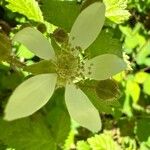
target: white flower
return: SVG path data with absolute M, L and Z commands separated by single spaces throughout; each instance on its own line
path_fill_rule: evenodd
M 73 55 L 71 49 L 74 48 L 77 52 L 77 47 L 80 47 L 83 51 L 87 48 L 92 44 L 99 34 L 104 23 L 105 15 L 105 8 L 104 4 L 99 2 L 95 2 L 82 11 L 76 20 L 71 30 L 69 37 L 69 43 L 71 43 L 71 48 L 67 51 L 62 51 L 61 55 L 56 55 L 53 48 L 49 42 L 40 32 L 33 28 L 27 27 L 17 33 L 12 41 L 17 41 L 23 44 L 30 50 L 38 56 L 43 59 L 48 60 L 53 60 L 56 64 L 57 68 L 55 73 L 43 74 L 37 75 L 28 79 L 18 86 L 11 96 L 6 107 L 5 112 L 5 120 L 12 120 L 28 116 L 32 114 L 38 110 L 48 102 L 54 91 L 57 84 L 59 84 L 60 80 L 64 80 L 65 92 L 65 100 L 67 108 L 71 117 L 82 126 L 87 128 L 95 133 L 101 129 L 101 122 L 100 117 L 98 111 L 93 105 L 83 91 L 75 86 L 74 81 L 78 78 L 82 79 L 82 77 L 89 78 L 97 80 L 103 80 L 108 78 L 123 70 L 126 66 L 123 60 L 116 56 L 111 54 L 107 54 L 98 56 L 89 60 L 82 59 L 77 55 Z

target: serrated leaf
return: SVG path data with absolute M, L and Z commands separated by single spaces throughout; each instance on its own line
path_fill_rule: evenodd
M 65 88 L 58 88 L 54 93 L 48 104 L 45 108 L 47 111 L 48 112 L 46 116 L 47 121 L 50 127 L 51 132 L 53 137 L 54 138 L 56 143 L 61 146 L 65 144 L 64 143 L 69 134 L 71 127 L 71 122 L 70 117 L 66 108 L 65 103 L 64 96 Z
M 55 69 L 55 65 L 50 61 L 47 60 L 43 60 L 39 62 L 31 65 L 27 66 L 24 67 L 23 70 L 31 73 L 35 75 L 40 74 L 51 73 L 55 73 L 56 72 Z
M 66 87 L 65 94 L 65 100 L 68 111 L 73 120 L 74 120 L 82 126 L 88 129 L 93 132 L 98 132 L 101 128 L 101 120 L 99 114 L 97 110 L 93 105 L 88 98 L 84 93 L 83 91 L 75 87 L 77 86 L 70 84 L 69 83 Z
M 106 6 L 106 17 L 112 21 L 116 23 L 121 23 L 129 18 L 130 14 L 128 10 L 126 10 L 127 6 L 127 0 L 103 0 L 103 1 Z
M 29 19 L 39 22 L 43 22 L 43 18 L 42 13 L 40 9 L 36 0 L 14 0 L 16 1 L 12 0 L 6 0 L 8 3 L 7 8 L 14 12 L 17 12 L 25 16 Z
M 41 7 L 43 14 L 44 18 L 51 23 L 64 29 L 68 31 L 70 31 L 71 28 L 75 20 L 80 12 L 80 7 L 76 0 L 70 0 L 72 1 L 66 0 L 65 1 L 59 0 L 44 0 L 42 1 L 43 5 Z
M 121 150 L 121 148 L 113 139 L 110 135 L 105 134 L 101 134 L 99 135 L 95 135 L 95 136 L 90 138 L 87 140 L 89 144 L 92 149 L 93 150 Z
M 122 54 L 122 45 L 119 39 L 113 38 L 113 32 L 110 30 L 102 30 L 101 32 L 95 41 L 90 46 L 86 51 L 86 53 L 90 56 L 88 57 L 92 58 L 99 55 L 106 54 L 106 53 L 118 55 L 120 57 Z
M 55 142 L 52 137 L 49 129 L 44 120 L 44 119 L 41 115 L 37 115 L 37 114 L 31 118 L 22 119 L 17 121 L 10 122 L 2 121 L 4 120 L 0 119 L 0 132 L 1 133 L 0 140 L 2 140 L 4 144 L 8 145 L 8 146 L 16 149 L 17 150 L 49 150 L 51 149 L 56 150 L 56 147 Z
M 56 74 L 43 74 L 41 75 L 37 75 L 28 79 L 18 86 L 11 96 L 6 106 L 5 110 L 5 114 L 4 119 L 10 121 L 21 118 L 31 115 L 42 107 L 46 104 L 52 95 L 55 89 L 55 87 L 57 76 Z

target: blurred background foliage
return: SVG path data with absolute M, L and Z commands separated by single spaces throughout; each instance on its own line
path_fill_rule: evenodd
M 96 51 L 90 56 L 94 57 L 94 55 L 106 53 L 113 53 L 120 56 L 122 49 L 125 53 L 124 56 L 129 65 L 129 69 L 115 76 L 114 78 L 118 83 L 120 88 L 121 94 L 120 98 L 116 101 L 102 101 L 98 104 L 102 119 L 103 127 L 102 131 L 100 133 L 94 134 L 71 121 L 65 106 L 64 99 L 64 89 L 58 89 L 53 96 L 51 101 L 42 109 L 30 117 L 11 122 L 6 122 L 2 119 L 4 107 L 5 107 L 8 98 L 14 89 L 27 77 L 28 73 L 23 71 L 20 69 L 25 62 L 28 65 L 39 62 L 39 58 L 29 51 L 22 45 L 16 45 L 12 47 L 10 40 L 15 33 L 22 28 L 28 26 L 34 26 L 48 37 L 57 26 L 69 31 L 82 6 L 82 1 L 70 0 L 71 1 L 50 0 L 0 0 L 0 150 L 62 150 L 134 150 L 150 150 L 150 37 L 150 0 L 103 0 L 106 6 L 106 17 L 107 17 L 104 28 L 92 48 L 96 49 L 97 45 L 101 45 L 102 51 Z M 35 69 L 35 73 L 41 71 L 42 66 Z

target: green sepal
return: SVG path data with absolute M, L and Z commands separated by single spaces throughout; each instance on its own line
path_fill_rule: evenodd
M 45 60 L 43 60 L 39 62 L 31 65 L 27 66 L 24 67 L 23 70 L 31 73 L 35 75 L 39 74 L 50 73 L 55 73 L 56 71 L 55 70 L 55 66 L 51 61 Z
M 100 81 L 92 80 L 86 80 L 83 82 L 79 82 L 78 85 L 81 90 L 85 93 L 93 104 L 99 111 L 100 112 L 112 113 L 113 111 L 112 112 L 112 107 L 118 107 L 119 105 L 119 103 L 117 99 L 115 98 L 116 99 L 107 100 L 105 99 L 101 99 L 103 98 L 98 96 L 100 96 L 100 92 L 98 95 L 97 93 L 97 89 L 99 82 Z M 102 94 L 104 94 L 103 92 Z
M 117 99 L 115 98 L 119 97 L 120 94 L 119 87 L 116 81 L 112 79 L 106 79 L 108 80 L 104 80 L 98 81 L 98 82 L 96 86 L 96 92 L 99 98 L 104 99 L 102 100 L 106 100 Z
M 0 60 L 6 60 L 11 54 L 11 49 L 12 45 L 11 47 L 11 42 L 7 36 L 3 34 L 0 33 Z

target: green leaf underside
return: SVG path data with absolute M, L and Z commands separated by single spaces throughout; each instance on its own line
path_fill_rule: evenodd
M 85 73 L 87 77 L 97 80 L 103 80 L 107 79 L 124 70 L 125 68 L 126 70 L 126 64 L 122 59 L 115 55 L 111 54 L 102 54 L 104 55 L 100 55 L 89 60 L 85 63 L 85 65 L 86 73 Z M 90 65 L 92 65 L 90 71 L 91 72 L 90 75 L 88 69 Z
M 99 2 L 95 2 L 83 10 L 79 15 L 75 21 L 72 27 L 70 34 L 70 42 L 72 47 L 80 46 L 82 49 L 83 50 L 84 50 L 90 46 L 95 40 L 99 34 L 103 26 L 105 18 L 105 6 L 104 4 Z
M 31 73 L 35 75 L 40 74 L 51 73 L 55 73 L 56 71 L 55 70 L 55 66 L 51 61 L 43 60 L 39 62 L 25 67 L 24 66 L 23 70 Z
M 37 2 L 34 0 L 14 0 L 16 1 L 12 0 L 6 0 L 8 3 L 7 8 L 13 11 L 13 12 L 17 12 L 25 16 L 29 19 L 39 22 L 42 22 L 43 20 L 42 12 L 41 11 L 39 7 Z
M 75 85 L 70 84 L 66 86 L 65 96 L 65 100 L 67 108 L 72 119 L 79 123 L 79 125 L 80 125 L 94 132 L 98 132 L 101 128 L 101 122 L 99 114 L 95 107 L 93 105 L 85 94 L 79 89 L 77 89 Z
M 75 20 L 80 12 L 80 7 L 76 0 L 69 1 L 69 0 L 64 1 L 58 0 L 44 0 L 42 1 L 43 5 L 41 7 L 43 14 L 44 18 L 51 23 L 64 29 L 68 31 L 70 31 L 71 28 Z
M 27 27 L 21 30 L 14 36 L 13 41 L 14 42 L 18 42 L 24 45 L 25 46 L 32 52 L 36 55 L 40 57 L 41 58 L 48 60 L 50 59 L 54 59 L 55 55 L 54 51 L 50 43 L 42 33 L 35 29 L 30 27 Z
M 55 89 L 56 82 L 57 76 L 56 74 L 41 74 L 43 75 L 38 75 L 30 78 L 28 79 L 18 86 L 11 96 L 6 106 L 5 111 L 5 115 L 4 119 L 9 121 L 29 116 L 30 115 L 31 115 L 38 110 L 47 103 L 50 98 L 52 95 Z
M 96 56 L 108 53 L 110 54 L 114 54 L 120 57 L 122 56 L 122 45 L 119 39 L 117 39 L 113 37 L 113 33 L 109 30 L 102 30 L 98 37 L 97 38 L 90 46 L 86 51 L 86 52 L 90 59 L 91 58 L 92 58 Z
M 49 150 L 51 149 L 56 150 L 56 145 L 54 139 L 53 139 L 49 129 L 46 124 L 43 117 L 41 115 L 37 114 L 36 114 L 31 118 L 27 118 L 15 121 L 10 122 L 2 121 L 4 120 L 0 119 L 0 132 L 1 133 L 0 140 L 2 140 L 4 144 L 5 144 L 9 147 L 15 148 L 17 150 Z

